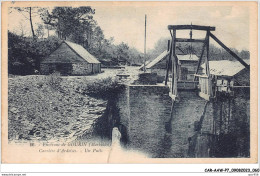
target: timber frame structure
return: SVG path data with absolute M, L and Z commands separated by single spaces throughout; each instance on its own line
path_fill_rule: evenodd
M 169 59 L 167 63 L 167 69 L 166 74 L 165 85 L 167 85 L 167 83 L 169 76 L 169 71 L 171 66 L 172 70 L 172 77 L 170 95 L 174 100 L 178 95 L 177 93 L 178 73 L 179 73 L 178 60 L 176 53 L 176 43 L 179 42 L 199 42 L 203 43 L 202 51 L 198 62 L 197 68 L 195 73 L 194 82 L 200 77 L 203 79 L 206 86 L 206 93 L 208 97 L 207 99 L 212 96 L 212 90 L 210 74 L 209 63 L 209 45 L 210 37 L 214 40 L 223 48 L 243 65 L 248 69 L 250 69 L 250 66 L 245 62 L 224 44 L 214 35 L 210 31 L 215 31 L 215 27 L 210 26 L 188 25 L 168 25 L 168 31 L 169 29 L 171 35 L 170 50 Z M 177 38 L 176 35 L 176 31 L 178 30 L 201 30 L 206 32 L 206 35 L 204 39 L 192 39 L 192 33 L 190 33 L 190 38 Z M 198 73 L 204 53 L 205 47 L 207 52 L 206 54 L 205 65 L 206 75 L 198 75 Z

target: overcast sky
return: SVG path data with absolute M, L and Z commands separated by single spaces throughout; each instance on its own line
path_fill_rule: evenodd
M 106 38 L 114 37 L 115 44 L 122 42 L 128 43 L 132 47 L 136 47 L 139 51 L 143 51 L 144 45 L 144 17 L 147 13 L 147 48 L 152 49 L 157 41 L 162 37 L 170 37 L 170 34 L 167 28 L 168 25 L 185 24 L 203 25 L 216 27 L 216 31 L 213 32 L 218 38 L 228 46 L 239 50 L 244 49 L 248 50 L 249 40 L 249 9 L 244 6 L 217 6 L 219 7 L 211 6 L 187 6 L 180 5 L 166 6 L 162 1 L 159 5 L 153 6 L 148 3 L 144 6 L 138 6 L 134 4 L 125 6 L 103 6 L 99 4 L 98 6 L 92 6 L 96 11 L 94 18 L 101 27 L 104 32 Z M 19 31 L 20 26 L 25 26 L 29 34 L 29 23 L 20 13 L 19 18 L 16 13 L 11 13 L 9 16 L 9 29 Z M 205 32 L 199 32 L 193 31 L 193 38 L 200 38 L 205 37 Z M 177 37 L 189 37 L 189 31 L 177 33 Z M 40 22 L 36 17 L 34 23 Z

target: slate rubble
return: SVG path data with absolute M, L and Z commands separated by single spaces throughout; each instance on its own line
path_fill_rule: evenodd
M 83 134 L 87 133 L 91 134 L 93 129 L 92 128 L 93 124 L 97 118 L 101 117 L 105 110 L 107 102 L 104 100 L 91 97 L 76 90 L 78 82 L 85 82 L 87 78 L 81 79 L 62 79 L 58 84 L 53 87 L 49 84 L 48 78 L 45 76 L 23 76 L 9 79 L 8 84 L 9 88 L 8 97 L 8 136 L 9 140 L 26 140 L 59 141 L 70 141 L 82 136 Z

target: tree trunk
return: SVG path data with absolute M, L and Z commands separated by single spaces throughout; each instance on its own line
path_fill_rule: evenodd
M 49 25 L 47 23 L 47 27 L 48 37 L 49 39 Z
M 31 7 L 29 7 L 29 11 L 30 21 L 31 29 L 33 38 L 35 38 L 36 37 L 34 31 L 32 22 L 31 11 Z

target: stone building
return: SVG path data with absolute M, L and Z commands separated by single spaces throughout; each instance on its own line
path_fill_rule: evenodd
M 226 87 L 227 85 L 231 84 L 235 86 L 250 86 L 250 71 L 243 66 L 242 64 L 237 61 L 221 60 L 217 60 L 219 61 L 209 61 L 210 74 L 216 78 L 216 82 L 217 86 L 222 86 Z M 202 71 L 204 74 L 205 72 L 205 63 L 201 65 Z M 249 60 L 244 60 L 245 62 L 249 64 Z
M 201 65 L 203 75 L 199 76 L 199 82 L 200 96 L 204 98 L 209 99 L 209 97 L 216 97 L 217 95 L 221 95 L 218 97 L 224 97 L 223 94 L 226 95 L 234 95 L 234 93 L 242 91 L 248 95 L 249 95 L 250 87 L 250 70 L 244 67 L 240 62 L 236 61 L 223 60 L 219 60 L 217 61 L 209 61 L 210 76 L 209 78 L 206 74 L 205 67 L 205 63 Z M 249 60 L 243 60 L 247 63 L 249 63 Z
M 59 72 L 62 75 L 88 75 L 98 73 L 102 72 L 101 71 L 101 63 L 92 55 L 84 48 L 80 45 L 67 41 L 63 41 L 58 48 L 47 57 L 40 63 L 40 68 L 41 74 L 47 75 L 55 72 Z

